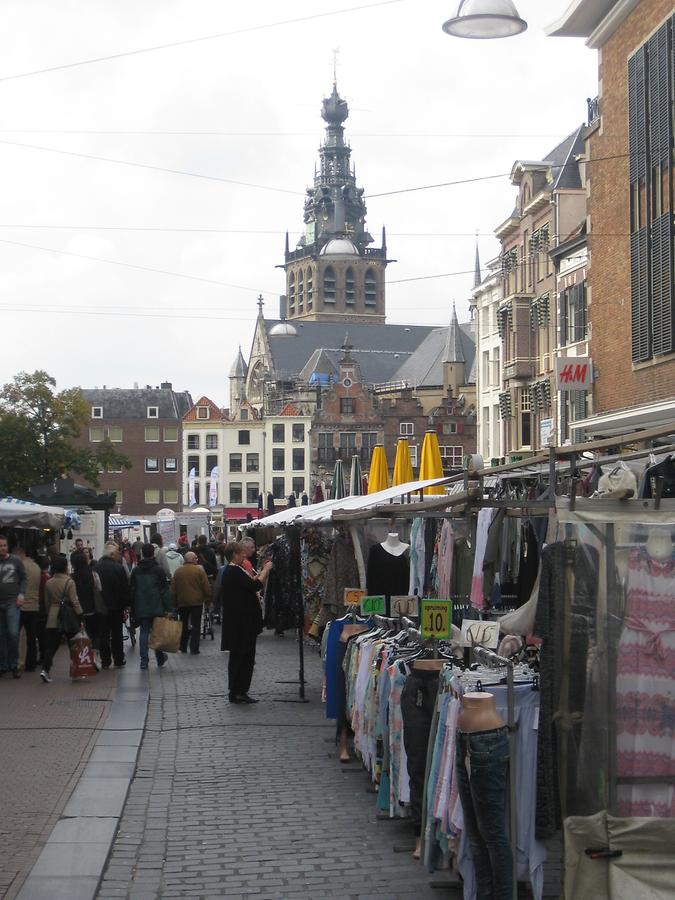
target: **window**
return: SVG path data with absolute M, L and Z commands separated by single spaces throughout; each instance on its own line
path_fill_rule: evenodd
M 218 463 L 218 458 L 216 454 L 212 455 L 206 455 L 206 474 L 211 475 L 212 470 L 217 467 Z
M 283 471 L 285 468 L 285 451 L 280 448 L 273 448 L 272 453 L 272 469 L 275 471 Z
M 330 265 L 324 270 L 323 281 L 323 298 L 325 303 L 335 303 L 336 299 L 336 279 L 334 270 Z
M 164 472 L 177 472 L 177 457 L 164 457 Z
M 159 458 L 155 457 L 146 457 L 145 460 L 145 472 L 159 472 Z
M 520 447 L 525 448 L 530 447 L 532 439 L 531 404 L 531 397 L 529 387 L 519 389 L 520 442 Z
M 410 445 L 409 448 L 410 452 L 411 464 L 414 469 L 418 466 L 418 445 Z
M 273 424 L 272 429 L 272 439 L 274 443 L 284 443 L 285 439 L 285 428 L 284 424 Z
M 352 456 L 356 451 L 356 432 L 352 432 L 348 433 L 340 433 L 340 451 L 344 457 L 347 456 Z
M 304 301 L 304 294 L 303 273 L 301 269 L 297 276 L 297 295 L 298 311 L 301 312 L 303 311 Z
M 153 426 L 149 427 L 145 427 L 145 442 L 158 442 L 160 439 L 160 428 L 157 426 Z
M 108 437 L 111 442 L 123 442 L 123 431 L 122 427 L 118 426 L 110 426 L 107 430 Z
M 198 450 L 200 447 L 200 436 L 197 434 L 189 434 L 187 437 L 187 450 Z
M 481 373 L 483 382 L 483 386 L 487 387 L 491 385 L 491 381 L 490 374 L 491 376 L 489 361 L 489 351 L 482 351 L 482 362 Z
M 240 419 L 243 421 L 247 421 L 249 418 L 249 411 L 247 408 L 244 408 L 240 409 Z
M 158 418 L 158 407 L 156 406 L 148 406 L 147 409 L 147 418 Z
M 242 472 L 242 453 L 230 453 L 229 458 L 229 466 L 230 472 Z
M 236 482 L 231 482 L 229 486 L 229 500 L 230 504 L 242 504 L 242 483 Z
M 169 426 L 164 428 L 164 442 L 174 442 L 178 440 L 178 426 Z
M 218 434 L 207 434 L 206 437 L 205 446 L 207 450 L 212 450 L 218 448 Z
M 259 472 L 259 453 L 246 453 L 246 472 Z
M 110 466 L 106 467 L 105 472 L 109 474 L 121 474 L 122 472 L 122 468 L 117 466 L 111 467 L 113 466 Z
M 377 432 L 363 432 L 361 436 L 362 452 L 363 456 L 370 458 L 377 442 Z
M 282 477 L 274 477 L 272 480 L 272 492 L 274 500 L 286 500 L 285 487 L 285 479 Z
M 168 505 L 176 505 L 178 502 L 178 489 L 163 489 L 163 502 Z
M 377 279 L 375 274 L 372 269 L 368 269 L 365 275 L 364 284 L 364 301 L 366 306 L 374 306 L 377 302 Z
M 109 492 L 115 494 L 115 505 L 123 505 L 123 490 L 116 488 L 109 488 Z
M 354 305 L 356 296 L 354 273 L 352 268 L 348 268 L 345 275 L 345 302 L 350 305 Z
M 288 297 L 289 311 L 294 313 L 295 309 L 295 300 L 296 296 L 295 289 L 295 273 L 290 273 L 288 281 Z
M 102 442 L 105 438 L 105 431 L 104 427 L 91 427 L 89 430 L 89 438 L 90 442 Z
M 194 493 L 194 500 L 196 505 L 199 505 L 200 501 L 200 485 L 197 481 L 195 484 Z
M 305 479 L 302 477 L 292 477 L 292 492 L 299 496 L 304 492 L 305 488 Z
M 441 446 L 440 448 L 442 460 L 444 468 L 462 468 L 463 464 L 464 450 L 462 446 Z
M 304 442 L 305 436 L 305 427 L 303 423 L 297 424 L 292 424 L 292 442 Z
M 197 418 L 203 420 L 210 419 L 210 408 L 206 406 L 198 406 L 197 409 Z
M 399 426 L 399 434 L 403 437 L 408 437 L 414 435 L 414 422 L 401 422 Z
M 239 430 L 238 435 L 238 441 L 239 445 L 250 445 L 250 431 L 246 430 Z
M 586 290 L 585 281 L 564 290 L 560 295 L 560 336 L 561 346 L 583 340 L 587 337 L 587 323 Z
M 313 273 L 311 268 L 306 269 L 306 294 L 307 308 L 311 310 L 313 303 Z
M 332 464 L 335 460 L 333 437 L 333 433 L 323 433 L 319 432 L 317 439 L 317 447 L 318 455 L 317 462 L 320 464 Z
M 144 494 L 144 500 L 146 505 L 159 505 L 160 501 L 160 490 L 155 488 L 151 489 L 145 489 Z
M 459 431 L 457 423 L 453 422 L 444 422 L 442 426 L 442 434 L 455 434 Z
M 100 406 L 92 406 L 91 411 L 91 418 L 103 418 L 103 408 Z
M 189 455 L 187 458 L 187 468 L 188 474 L 193 468 L 195 471 L 195 475 L 199 476 L 200 473 L 199 468 L 200 458 L 195 455 Z
M 344 397 L 340 399 L 340 414 L 354 414 L 355 410 L 354 405 L 354 398 Z
M 247 482 L 246 485 L 246 504 L 257 504 L 260 491 L 259 490 L 259 482 Z
M 294 448 L 292 451 L 292 469 L 295 471 L 304 470 L 305 466 L 305 452 L 304 448 Z

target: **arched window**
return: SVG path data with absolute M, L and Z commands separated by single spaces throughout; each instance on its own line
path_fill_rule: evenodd
M 355 303 L 356 295 L 354 273 L 352 268 L 347 268 L 345 276 L 345 300 L 346 304 L 352 305 Z
M 288 307 L 290 312 L 294 312 L 295 306 L 295 277 L 294 273 L 290 273 L 288 283 Z
M 303 273 L 300 269 L 297 276 L 297 298 L 298 310 L 300 313 L 303 309 L 304 299 L 304 290 Z
M 364 301 L 366 306 L 375 306 L 377 302 L 377 277 L 375 273 L 372 269 L 368 269 L 365 274 L 364 287 Z
M 305 282 L 305 286 L 307 306 L 308 310 L 312 308 L 313 300 L 313 274 L 312 269 L 308 267 L 306 271 Z
M 331 265 L 324 270 L 323 281 L 323 298 L 325 303 L 335 303 L 336 299 L 336 278 L 334 270 Z

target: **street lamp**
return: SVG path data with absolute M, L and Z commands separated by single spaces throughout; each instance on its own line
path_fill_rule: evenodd
M 509 37 L 520 33 L 527 29 L 527 22 L 520 17 L 512 0 L 460 0 L 455 15 L 443 24 L 443 30 L 450 35 L 464 38 L 479 39 L 489 39 Z

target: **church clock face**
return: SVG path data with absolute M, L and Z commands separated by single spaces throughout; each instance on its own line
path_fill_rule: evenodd
M 351 387 L 353 383 L 351 377 L 347 376 L 343 379 L 342 383 L 345 388 L 347 388 Z

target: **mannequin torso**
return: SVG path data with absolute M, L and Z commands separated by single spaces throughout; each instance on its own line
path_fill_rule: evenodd
M 394 556 L 400 556 L 409 548 L 409 544 L 401 542 L 397 533 L 389 533 L 385 541 L 380 544 L 381 547 L 390 554 Z
M 493 695 L 485 692 L 468 692 L 462 696 L 462 709 L 459 715 L 457 725 L 459 731 L 466 733 L 472 733 L 497 729 L 505 725 L 497 711 Z
M 651 528 L 646 544 L 646 551 L 651 558 L 660 562 L 666 562 L 672 558 L 673 554 L 673 544 L 671 538 L 669 529 L 661 529 Z

